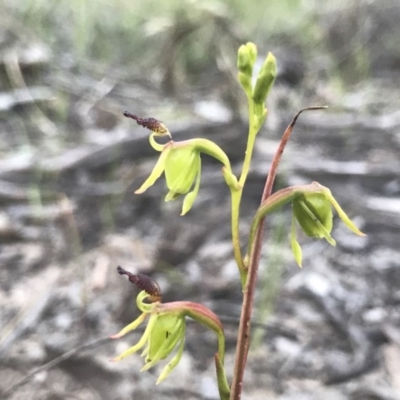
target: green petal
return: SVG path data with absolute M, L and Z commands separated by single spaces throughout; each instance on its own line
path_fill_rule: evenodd
M 292 214 L 291 239 L 290 237 L 290 239 L 292 251 L 295 259 L 295 260 L 301 269 L 302 267 L 302 250 L 300 245 L 298 241 L 297 242 L 296 227 L 296 218 L 293 212 Z
M 185 338 L 185 332 L 183 332 L 182 338 L 179 347 L 178 351 L 176 354 L 171 360 L 164 368 L 161 373 L 156 383 L 157 385 L 167 377 L 178 364 L 182 357 L 184 348 Z
M 177 327 L 177 331 L 170 333 L 168 337 L 165 337 L 162 344 L 158 350 L 151 359 L 148 354 L 146 360 L 146 364 L 142 367 L 141 372 L 149 369 L 161 360 L 162 360 L 169 356 L 170 354 L 176 346 L 178 342 L 184 338 L 185 330 L 185 325 L 183 317 Z
M 165 339 L 169 338 L 177 332 L 184 318 L 178 313 L 174 312 L 167 312 L 165 313 L 159 313 L 157 316 L 157 320 L 152 331 L 150 335 L 149 342 L 150 347 L 149 358 L 154 359 L 159 350 L 165 346 L 169 341 Z
M 122 337 L 128 333 L 129 332 L 135 329 L 144 321 L 148 314 L 146 313 L 142 313 L 138 318 L 121 330 L 118 334 L 111 336 L 112 339 L 117 339 Z
M 362 232 L 360 231 L 350 219 L 340 206 L 333 196 L 330 190 L 326 189 L 324 192 L 327 198 L 333 207 L 334 207 L 340 218 L 351 231 L 359 236 L 367 236 Z
M 191 189 L 195 180 L 198 170 L 200 156 L 199 152 L 195 150 L 193 145 L 185 145 L 181 142 L 172 147 L 170 152 L 165 162 L 165 175 L 168 189 L 177 194 L 176 197 L 181 194 L 187 194 Z
M 156 321 L 156 315 L 152 315 L 149 321 L 145 331 L 140 340 L 137 344 L 133 346 L 113 359 L 111 360 L 114 361 L 119 361 L 134 353 L 143 347 L 148 339 L 149 336 L 154 325 Z
M 307 213 L 309 217 L 313 220 L 315 224 L 318 228 L 318 232 L 322 235 L 318 237 L 324 237 L 328 242 L 330 244 L 333 246 L 336 246 L 336 241 L 331 237 L 330 233 L 325 227 L 318 219 L 311 210 L 310 210 L 305 202 L 301 200 L 298 201 L 301 205 L 303 209 L 303 211 Z
M 165 161 L 167 156 L 169 152 L 169 148 L 166 148 L 161 154 L 157 162 L 150 175 L 147 179 L 138 190 L 135 191 L 136 194 L 140 194 L 144 192 L 151 186 L 155 183 L 155 182 L 161 175 L 164 171 L 165 167 Z
M 184 199 L 182 209 L 181 216 L 185 215 L 191 208 L 198 194 L 200 186 L 201 176 L 201 160 L 199 156 L 198 161 L 198 168 L 197 166 L 198 171 L 196 179 L 194 190 L 187 194 Z

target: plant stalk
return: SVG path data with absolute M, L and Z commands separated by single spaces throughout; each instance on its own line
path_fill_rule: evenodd
M 263 237 L 264 218 L 262 218 L 257 228 L 254 241 L 249 253 L 250 255 L 248 262 L 248 275 L 245 287 L 242 306 L 242 310 L 239 327 L 234 372 L 231 390 L 230 400 L 240 400 L 242 392 L 243 386 L 244 373 L 247 361 L 247 357 L 250 344 L 250 335 L 251 327 L 250 325 L 257 279 L 257 274 L 261 253 Z M 309 107 L 299 111 L 295 116 L 285 131 L 282 137 L 276 152 L 275 152 L 266 181 L 261 201 L 261 203 L 267 199 L 271 194 L 277 171 L 283 152 L 290 137 L 294 126 L 299 116 L 303 111 L 310 110 L 316 110 L 325 108 L 327 107 Z

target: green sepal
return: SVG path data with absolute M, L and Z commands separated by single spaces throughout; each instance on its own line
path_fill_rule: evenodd
M 302 250 L 300 245 L 298 241 L 297 242 L 296 225 L 296 219 L 294 213 L 292 213 L 292 220 L 291 233 L 290 240 L 291 244 L 292 252 L 296 261 L 300 268 L 302 268 Z
M 156 321 L 157 317 L 154 313 L 153 315 L 151 315 L 144 333 L 138 343 L 127 350 L 118 356 L 111 360 L 114 361 L 119 361 L 136 352 L 142 348 L 146 343 L 151 333 Z
M 169 152 L 169 148 L 163 150 L 159 158 L 150 175 L 142 185 L 140 188 L 135 191 L 136 194 L 140 194 L 144 192 L 155 183 L 156 180 L 161 176 L 165 169 L 165 162 L 168 156 Z
M 185 325 L 184 316 L 173 314 L 162 314 L 158 316 L 149 338 L 148 352 L 145 353 L 146 357 L 145 362 L 147 363 L 142 367 L 141 371 L 148 370 L 158 362 L 168 357 L 180 340 L 184 337 Z
M 324 193 L 326 197 L 329 201 L 330 203 L 335 209 L 338 214 L 339 217 L 350 230 L 354 233 L 359 236 L 366 236 L 364 233 L 359 230 L 356 226 L 350 219 L 340 206 L 336 200 L 333 196 L 331 192 L 328 188 L 324 188 Z
M 157 386 L 160 382 L 161 382 L 168 377 L 168 376 L 176 366 L 177 366 L 181 359 L 183 354 L 185 341 L 185 329 L 183 332 L 183 336 L 181 339 L 178 350 L 176 354 L 163 369 L 156 383 Z
M 125 327 L 118 333 L 110 337 L 113 339 L 118 339 L 122 337 L 131 331 L 137 328 L 146 318 L 148 314 L 146 313 L 142 313 L 140 316 L 131 323 Z
M 197 174 L 195 186 L 193 190 L 186 195 L 183 202 L 181 216 L 185 215 L 191 208 L 198 194 L 200 186 L 201 176 L 201 161 L 199 156 L 198 161 Z
M 215 143 L 207 139 L 197 138 L 195 139 L 189 140 L 198 152 L 206 154 L 214 158 L 219 161 L 225 166 L 231 170 L 230 162 L 228 157 L 224 151 Z

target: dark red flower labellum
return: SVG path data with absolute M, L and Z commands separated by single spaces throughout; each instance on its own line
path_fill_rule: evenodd
M 142 274 L 133 274 L 119 266 L 118 265 L 117 270 L 120 275 L 124 275 L 128 276 L 130 282 L 136 285 L 139 289 L 143 290 L 150 295 L 149 300 L 151 302 L 161 301 L 162 296 L 161 294 L 161 290 L 157 282 L 146 275 Z

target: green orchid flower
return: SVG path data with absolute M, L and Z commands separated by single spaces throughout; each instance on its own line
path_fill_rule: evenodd
M 220 161 L 223 165 L 222 171 L 226 182 L 232 190 L 238 190 L 238 183 L 236 177 L 233 175 L 228 157 L 220 147 L 210 140 L 198 138 L 179 142 L 170 141 L 164 145 L 158 144 L 154 137 L 165 136 L 171 136 L 167 128 L 160 122 L 152 118 L 145 119 L 139 118 L 125 111 L 124 115 L 134 119 L 141 125 L 153 131 L 149 139 L 151 146 L 157 151 L 162 152 L 150 175 L 142 185 L 135 193 L 140 194 L 144 192 L 155 183 L 160 176 L 165 172 L 166 183 L 169 191 L 165 198 L 165 201 L 173 200 L 185 194 L 181 215 L 186 214 L 191 208 L 197 196 L 200 187 L 201 171 L 201 154 L 206 154 Z
M 112 339 L 118 339 L 135 329 L 148 318 L 147 326 L 141 338 L 137 343 L 111 361 L 119 361 L 144 348 L 141 355 L 145 358 L 145 364 L 140 371 L 146 371 L 161 361 L 171 356 L 172 357 L 162 371 L 157 381 L 157 385 L 166 378 L 178 364 L 181 359 L 184 349 L 186 326 L 186 316 L 191 318 L 211 329 L 217 334 L 218 344 L 218 350 L 216 357 L 219 387 L 225 399 L 229 390 L 223 366 L 225 347 L 225 339 L 222 325 L 218 317 L 210 310 L 201 304 L 185 301 L 181 301 L 166 303 L 161 303 L 161 293 L 158 285 L 150 278 L 144 275 L 134 275 L 118 266 L 118 272 L 122 275 L 127 275 L 130 281 L 143 290 L 137 295 L 136 304 L 142 313 L 138 318 L 115 335 L 111 336 Z
M 119 361 L 143 348 L 144 349 L 141 355 L 145 357 L 145 364 L 140 371 L 148 370 L 160 361 L 165 359 L 173 353 L 174 349 L 178 348 L 176 353 L 163 370 L 157 382 L 157 384 L 166 378 L 179 362 L 182 356 L 184 348 L 186 325 L 184 316 L 180 309 L 172 310 L 168 309 L 164 310 L 160 303 L 149 304 L 144 302 L 149 296 L 145 291 L 141 291 L 137 298 L 137 304 L 142 313 L 138 318 L 111 338 L 115 339 L 120 338 L 129 332 L 135 329 L 149 316 L 149 319 L 144 333 L 138 343 L 113 359 L 112 361 Z
M 267 198 L 259 208 L 253 221 L 250 235 L 248 255 L 254 240 L 255 232 L 260 220 L 277 209 L 290 202 L 292 203 L 292 216 L 291 237 L 290 239 L 292 251 L 296 261 L 301 268 L 302 264 L 302 254 L 301 247 L 297 240 L 296 222 L 298 223 L 306 235 L 313 238 L 324 238 L 331 246 L 336 246 L 336 241 L 332 238 L 331 234 L 333 226 L 333 208 L 336 211 L 339 217 L 352 232 L 359 236 L 367 236 L 361 232 L 342 209 L 328 188 L 323 186 L 316 182 L 306 185 L 302 185 L 290 187 L 280 190 Z

